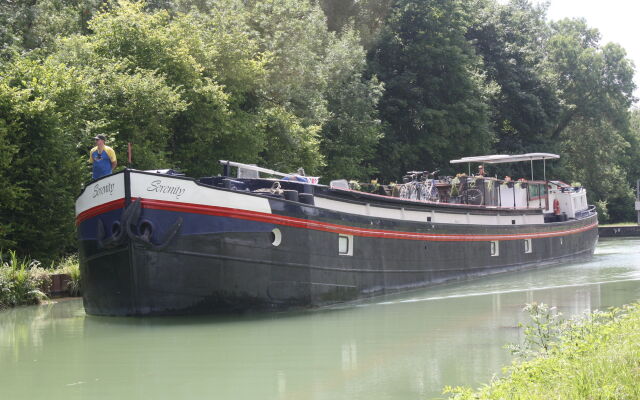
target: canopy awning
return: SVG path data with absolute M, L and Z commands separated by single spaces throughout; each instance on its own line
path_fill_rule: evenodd
M 482 163 L 493 164 L 515 162 L 532 161 L 536 160 L 559 159 L 560 155 L 549 153 L 526 153 L 528 154 L 516 155 L 490 155 L 482 156 L 464 157 L 460 159 L 450 161 L 451 164 L 468 163 Z

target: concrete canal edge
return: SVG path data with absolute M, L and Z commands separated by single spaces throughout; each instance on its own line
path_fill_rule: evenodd
M 600 238 L 613 237 L 640 237 L 640 225 L 628 225 L 626 226 L 613 226 L 599 227 L 598 229 Z

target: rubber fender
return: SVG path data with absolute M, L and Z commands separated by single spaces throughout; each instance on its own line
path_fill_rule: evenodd
M 297 190 L 283 190 L 285 198 L 287 200 L 298 202 L 299 200 L 299 194 Z

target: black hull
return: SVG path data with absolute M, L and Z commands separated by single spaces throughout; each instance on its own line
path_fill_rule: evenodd
M 84 303 L 87 313 L 95 315 L 158 315 L 237 312 L 252 310 L 279 310 L 292 308 L 321 306 L 423 287 L 449 281 L 585 258 L 592 255 L 598 238 L 596 214 L 581 220 L 532 225 L 498 226 L 444 224 L 389 220 L 326 210 L 280 199 L 268 199 L 272 213 L 269 217 L 216 212 L 194 215 L 169 207 L 161 208 L 143 201 L 138 213 L 124 211 L 128 202 L 131 210 L 131 200 L 105 213 L 98 213 L 80 223 L 80 255 Z M 339 254 L 338 235 L 333 229 L 353 229 L 351 255 Z M 105 226 L 111 226 L 115 221 L 123 221 L 122 233 L 111 238 L 100 237 Z M 146 241 L 141 239 L 139 220 L 155 226 L 154 234 Z M 499 237 L 499 254 L 491 255 L 491 239 Z M 274 228 L 279 230 L 281 244 L 274 245 Z M 136 225 L 125 219 L 135 214 Z M 418 238 L 408 236 L 407 232 L 422 235 Z M 532 237 L 526 246 L 522 237 Z M 393 235 L 403 231 L 405 236 Z
M 280 310 L 295 307 L 319 306 L 423 287 L 435 284 L 496 273 L 543 266 L 563 261 L 577 260 L 591 256 L 597 240 L 597 228 L 562 239 L 562 245 L 557 237 L 533 240 L 533 253 L 523 254 L 521 240 L 501 242 L 499 259 L 487 253 L 487 244 L 482 242 L 428 242 L 373 238 L 357 238 L 355 254 L 347 260 L 344 256 L 327 257 L 321 254 L 336 253 L 330 233 L 314 231 L 297 232 L 295 228 L 282 228 L 282 237 L 291 239 L 289 246 L 274 251 L 269 233 L 230 233 L 182 237 L 165 250 L 153 250 L 142 244 L 130 243 L 109 251 L 98 250 L 95 242 L 81 242 L 82 269 L 85 309 L 91 315 L 155 315 L 234 312 L 249 310 Z

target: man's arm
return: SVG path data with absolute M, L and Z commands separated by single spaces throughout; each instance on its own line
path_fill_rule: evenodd
M 107 149 L 107 153 L 110 159 L 111 163 L 112 171 L 116 168 L 117 164 L 117 160 L 115 152 L 112 148 Z

